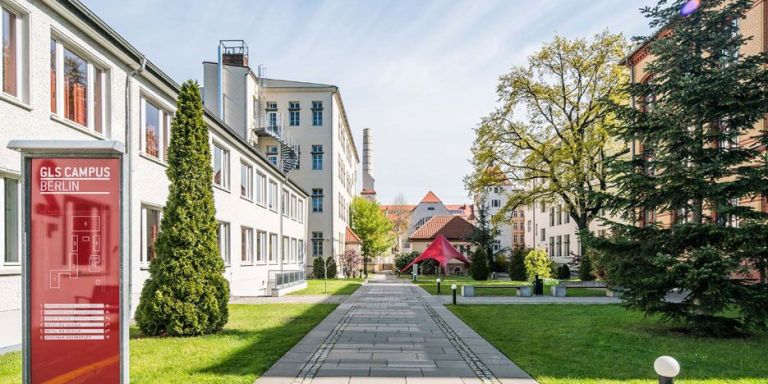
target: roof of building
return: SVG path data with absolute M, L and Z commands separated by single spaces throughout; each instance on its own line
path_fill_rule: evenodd
M 460 211 L 458 215 L 469 221 L 474 221 L 475 219 L 474 204 L 457 204 L 455 205 L 446 205 L 446 208 L 453 213 L 453 212 Z
M 360 244 L 362 243 L 358 235 L 348 226 L 346 228 L 345 244 Z
M 435 239 L 438 235 L 442 235 L 449 240 L 467 240 L 474 231 L 476 227 L 461 216 L 445 215 L 442 215 L 433 217 L 429 220 L 409 237 L 412 240 L 430 240 Z
M 431 191 L 430 191 L 422 198 L 421 203 L 441 203 L 442 201 Z
M 318 83 L 297 81 L 278 79 L 263 78 L 264 86 L 268 88 L 335 88 L 336 86 L 329 84 Z

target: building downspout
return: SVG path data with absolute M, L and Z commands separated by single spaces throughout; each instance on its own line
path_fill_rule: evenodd
M 125 97 L 125 145 L 128 165 L 127 182 L 128 186 L 127 197 L 128 233 L 132 234 L 133 223 L 132 216 L 132 195 L 133 185 L 132 181 L 133 165 L 132 130 L 132 112 L 131 105 L 132 83 L 134 77 L 145 70 L 147 61 L 145 56 L 141 55 L 139 62 L 139 67 L 126 74 Z M 127 250 L 128 248 L 129 272 L 129 276 L 132 270 L 132 243 L 128 241 Z M 132 296 L 132 277 L 129 278 L 128 285 L 129 298 L 128 309 L 132 308 L 130 299 Z

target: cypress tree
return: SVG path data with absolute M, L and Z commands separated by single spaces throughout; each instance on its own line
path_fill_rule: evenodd
M 470 265 L 470 275 L 474 280 L 483 281 L 488 279 L 489 271 L 487 254 L 483 246 L 478 246 L 473 254 Z
M 184 83 L 178 96 L 177 109 L 171 125 L 171 138 L 168 150 L 168 167 L 166 173 L 170 182 L 168 199 L 161 223 L 161 230 L 156 241 L 156 256 L 150 264 L 150 278 L 145 282 L 136 315 L 137 324 L 144 334 L 155 335 L 186 336 L 213 333 L 221 330 L 228 320 L 229 282 L 223 277 L 224 267 L 217 243 L 217 226 L 212 186 L 213 179 L 208 130 L 203 120 L 203 109 L 197 83 L 191 80 Z
M 768 193 L 768 159 L 764 156 L 768 137 L 756 124 L 768 113 L 768 56 L 765 52 L 747 54 L 741 49 L 753 37 L 741 35 L 739 25 L 753 4 L 753 0 L 710 0 L 701 2 L 698 9 L 689 15 L 680 13 L 685 1 L 661 1 L 657 6 L 642 9 L 652 27 L 663 31 L 647 44 L 653 58 L 645 68 L 649 81 L 628 86 L 626 90 L 640 106 L 616 105 L 614 109 L 619 119 L 614 135 L 628 143 L 637 143 L 631 157 L 611 164 L 612 180 L 616 193 L 610 197 L 612 211 L 625 215 L 627 225 L 613 223 L 614 237 L 591 240 L 603 251 L 599 263 L 606 268 L 608 282 L 625 288 L 624 300 L 627 305 L 678 322 L 697 334 L 723 336 L 768 327 L 768 286 L 765 281 L 767 253 L 768 214 L 752 207 Z M 666 297 L 674 288 L 682 292 L 682 301 L 668 301 Z M 657 213 L 672 216 L 671 222 L 658 223 Z
M 509 268 L 509 273 L 511 281 L 523 281 L 527 280 L 527 272 L 525 264 L 525 257 L 530 250 L 531 249 L 516 248 L 512 250 L 510 263 Z

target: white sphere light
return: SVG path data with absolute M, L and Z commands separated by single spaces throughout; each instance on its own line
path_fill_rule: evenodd
M 661 356 L 656 359 L 654 363 L 654 368 L 657 374 L 664 377 L 668 377 L 673 378 L 677 376 L 680 372 L 680 366 L 677 360 L 669 356 Z
M 439 283 L 441 283 L 441 279 L 439 278 L 437 278 L 436 282 Z
M 457 288 L 456 284 L 452 284 L 451 287 L 452 290 L 458 289 Z

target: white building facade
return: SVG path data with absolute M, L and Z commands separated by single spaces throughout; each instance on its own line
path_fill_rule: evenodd
M 131 312 L 135 309 L 155 251 L 154 245 L 168 192 L 166 153 L 170 138 L 170 122 L 174 112 L 179 86 L 107 25 L 77 1 L 54 1 L 0 0 L 3 14 L 3 44 L 11 48 L 3 51 L 0 100 L 0 182 L 2 211 L 3 257 L 0 261 L 0 322 L 4 327 L 0 347 L 20 343 L 21 313 L 21 211 L 20 154 L 7 148 L 9 140 L 116 140 L 125 143 L 129 165 L 129 191 L 124 191 L 129 217 L 129 232 Z M 219 231 L 219 244 L 233 296 L 271 295 L 283 276 L 302 277 L 306 252 L 309 195 L 246 139 L 210 112 L 206 112 L 205 121 L 209 128 L 214 174 L 213 187 Z M 277 191 L 288 191 L 289 204 L 282 204 Z
M 253 72 L 249 66 L 247 45 L 242 41 L 222 41 L 223 53 L 217 62 L 203 62 L 205 85 L 203 92 L 205 105 L 262 151 L 273 164 L 287 171 L 287 180 L 294 182 L 308 193 L 307 226 L 307 239 L 308 247 L 306 269 L 311 272 L 312 257 L 327 257 L 332 255 L 337 259 L 344 252 L 352 200 L 358 193 L 358 169 L 360 161 L 339 89 L 334 85 L 270 79 Z

